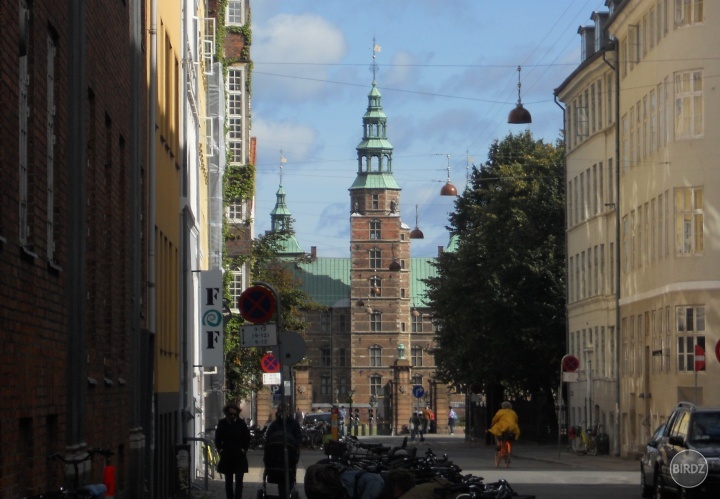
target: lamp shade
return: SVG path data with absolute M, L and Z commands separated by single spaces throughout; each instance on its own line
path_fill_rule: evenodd
M 531 113 L 523 107 L 522 103 L 517 103 L 516 107 L 509 113 L 508 118 L 508 124 L 527 124 L 532 123 Z

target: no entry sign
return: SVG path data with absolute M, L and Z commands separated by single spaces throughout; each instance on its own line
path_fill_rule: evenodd
M 570 355 L 566 355 L 562 360 L 562 367 L 564 372 L 576 372 L 579 367 L 580 363 L 577 357 Z
M 252 286 L 244 291 L 241 295 L 238 301 L 238 307 L 243 318 L 246 320 L 255 324 L 263 324 L 269 321 L 275 312 L 276 308 L 276 303 L 274 293 L 268 288 L 261 286 Z

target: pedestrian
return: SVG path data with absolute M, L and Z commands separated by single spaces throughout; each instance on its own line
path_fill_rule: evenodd
M 340 406 L 339 413 L 339 434 L 344 436 L 345 432 L 345 426 L 346 414 L 347 416 L 346 410 L 344 406 Z
M 428 433 L 435 433 L 435 414 L 428 404 L 423 411 L 423 417 L 425 418 L 427 426 L 425 431 Z
M 296 407 L 295 416 L 295 420 L 301 425 L 303 424 L 304 416 L 304 414 L 299 407 Z
M 285 424 L 285 431 L 289 437 L 296 445 L 299 450 L 302 442 L 302 431 L 300 425 L 291 414 L 287 414 L 284 420 Z M 275 420 L 270 425 L 266 433 L 266 439 L 269 440 L 273 437 L 283 433 L 283 413 L 286 411 L 282 405 L 277 408 Z
M 419 432 L 421 421 L 418 411 L 415 411 L 411 416 L 409 423 L 411 435 L 410 441 L 414 441 Z
M 419 439 L 420 443 L 425 441 L 424 435 L 426 432 L 427 421 L 425 420 L 423 412 L 420 411 L 416 414 L 418 414 L 419 420 L 419 427 L 418 431 Z
M 245 422 L 239 416 L 241 409 L 236 404 L 228 404 L 223 408 L 224 418 L 219 421 L 215 434 L 215 443 L 220 456 L 217 471 L 225 476 L 226 499 L 242 499 L 244 473 L 248 472 L 248 463 L 246 454 L 250 443 L 250 432 Z
M 449 406 L 448 421 L 449 433 L 454 435 L 454 429 L 455 423 L 457 419 L 457 415 L 451 406 L 450 408 Z

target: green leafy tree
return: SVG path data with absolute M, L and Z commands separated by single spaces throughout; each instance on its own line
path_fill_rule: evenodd
M 445 381 L 471 384 L 479 382 L 492 387 L 502 386 L 506 393 L 529 394 L 541 390 L 548 394 L 557 385 L 558 369 L 565 343 L 564 214 L 563 144 L 553 145 L 534 140 L 528 131 L 492 143 L 486 163 L 474 168 L 468 188 L 456 202 L 455 210 L 450 217 L 450 229 L 458 238 L 457 252 L 444 252 L 437 260 L 438 275 L 428 280 L 428 294 L 438 327 L 436 358 L 439 377 Z
M 318 307 L 301 288 L 302 284 L 290 271 L 289 266 L 292 262 L 278 258 L 278 251 L 280 247 L 280 241 L 290 233 L 291 229 L 289 226 L 285 231 L 265 234 L 252 241 L 251 255 L 247 257 L 240 256 L 226 262 L 231 267 L 236 266 L 251 258 L 251 273 L 254 282 L 263 282 L 272 286 L 278 294 L 281 302 L 281 322 L 284 330 L 291 330 L 303 334 L 307 327 L 301 311 Z M 225 352 L 226 396 L 228 400 L 238 400 L 249 397 L 251 393 L 262 388 L 262 373 L 259 362 L 268 349 L 241 347 L 241 330 L 244 320 L 240 315 L 234 315 L 225 328 Z M 272 320 L 276 322 L 277 316 Z

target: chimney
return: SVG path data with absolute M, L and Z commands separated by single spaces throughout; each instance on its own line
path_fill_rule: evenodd
M 591 17 L 595 24 L 595 30 L 594 34 L 595 40 L 595 50 L 599 51 L 607 47 L 608 41 L 607 25 L 610 16 L 609 12 L 602 12 L 594 11 Z
M 444 247 L 442 246 L 438 246 L 438 257 L 442 255 L 444 252 Z
M 316 246 L 311 246 L 311 251 L 310 255 L 312 260 L 316 260 L 317 258 L 317 250 Z
M 596 50 L 595 45 L 595 26 L 580 26 L 577 33 L 581 35 L 581 57 L 582 61 L 587 60 L 590 56 L 594 54 Z

